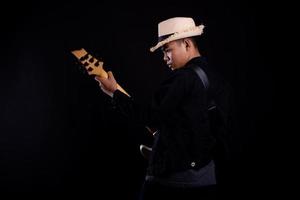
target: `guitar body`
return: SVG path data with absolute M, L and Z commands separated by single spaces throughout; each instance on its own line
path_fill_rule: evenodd
M 141 144 L 140 147 L 140 152 L 145 159 L 149 160 L 152 152 L 152 148 L 143 144 Z

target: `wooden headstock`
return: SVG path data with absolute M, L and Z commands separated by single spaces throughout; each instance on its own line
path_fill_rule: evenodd
M 105 78 L 109 77 L 108 76 L 106 72 L 103 68 L 103 62 L 98 60 L 98 59 L 89 54 L 83 47 L 82 49 L 71 51 L 72 53 L 86 69 L 89 75 L 96 75 Z

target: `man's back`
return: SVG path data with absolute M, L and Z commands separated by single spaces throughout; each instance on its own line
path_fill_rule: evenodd
M 206 165 L 212 158 L 212 149 L 214 145 L 214 140 L 210 133 L 207 109 L 208 103 L 208 97 L 204 87 L 197 75 L 190 66 L 196 64 L 202 66 L 206 64 L 203 57 L 196 57 L 189 62 L 184 68 L 176 70 L 171 78 L 166 80 L 156 94 L 153 100 L 152 107 L 155 117 L 152 118 L 155 120 L 159 120 L 159 122 L 153 123 L 159 125 L 156 128 L 160 130 L 159 139 L 155 146 L 150 167 L 148 172 L 153 175 L 162 175 L 168 173 L 172 173 L 189 169 L 198 169 Z

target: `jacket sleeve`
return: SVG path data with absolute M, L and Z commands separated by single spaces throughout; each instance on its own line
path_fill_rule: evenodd
M 179 116 L 176 115 L 180 106 L 183 102 L 186 96 L 189 95 L 189 92 L 193 86 L 193 83 L 195 80 L 194 76 L 191 76 L 191 72 L 188 70 L 177 70 L 172 76 L 162 83 L 160 87 L 154 95 L 150 103 L 145 106 L 138 105 L 132 98 L 127 96 L 121 92 L 117 90 L 114 94 L 112 101 L 115 108 L 128 118 L 140 124 L 147 125 L 159 129 L 162 124 L 167 122 L 174 123 L 175 118 Z

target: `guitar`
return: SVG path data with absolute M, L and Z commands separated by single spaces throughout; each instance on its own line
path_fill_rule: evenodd
M 140 147 L 140 152 L 145 159 L 149 160 L 152 153 L 152 147 L 147 146 L 147 145 L 142 144 L 138 147 Z M 160 133 L 158 132 L 160 131 L 156 130 L 155 131 L 148 127 L 148 126 L 144 127 L 147 129 L 149 133 L 152 133 L 150 134 L 154 137 Z
M 108 76 L 107 72 L 103 69 L 103 65 L 104 63 L 96 58 L 90 54 L 83 48 L 80 49 L 71 51 L 71 52 L 85 68 L 87 71 L 89 75 L 94 75 L 99 76 L 103 78 L 108 78 Z M 117 84 L 117 89 L 119 90 L 128 96 L 130 96 L 121 86 Z
M 104 78 L 108 78 L 108 76 L 107 72 L 103 69 L 103 65 L 104 63 L 96 58 L 90 54 L 83 48 L 80 49 L 71 51 L 71 52 L 85 68 L 86 69 L 88 74 L 90 75 L 94 75 L 99 76 Z M 149 159 L 150 155 L 152 152 L 152 148 L 142 144 L 140 146 L 140 152 L 144 158 Z M 130 95 L 119 85 L 117 85 L 117 89 L 124 93 L 125 94 L 130 97 Z M 154 136 L 157 132 L 152 131 L 149 127 L 146 126 L 146 129 Z

